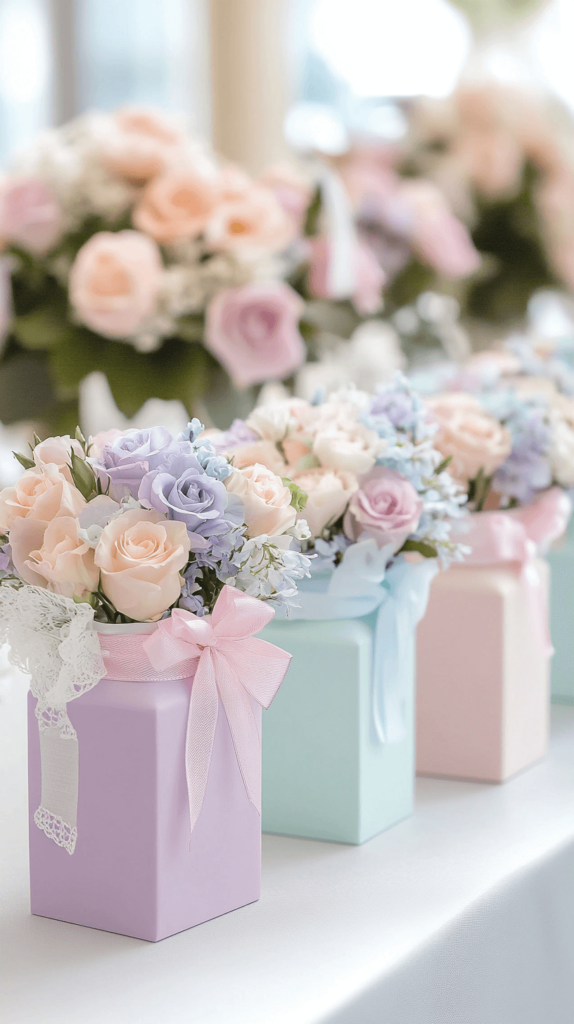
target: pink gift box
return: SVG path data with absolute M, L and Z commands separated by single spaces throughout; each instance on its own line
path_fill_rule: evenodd
M 546 622 L 534 622 L 534 616 L 545 617 L 544 601 L 533 604 L 530 586 L 522 566 L 517 563 L 481 566 L 454 566 L 434 579 L 426 615 L 417 629 L 417 773 L 500 783 L 543 757 L 547 747 L 549 704 L 549 654 L 541 640 Z M 548 563 L 537 558 L 531 568 L 538 572 L 547 604 L 549 577 Z
M 40 747 L 34 697 L 29 696 L 29 770 L 31 911 L 36 915 L 156 941 L 259 899 L 261 820 L 245 789 L 225 714 L 220 706 L 204 804 L 191 835 L 185 764 L 185 747 L 191 679 L 135 682 L 102 679 L 96 686 L 68 705 L 68 715 L 77 733 L 79 750 L 78 837 L 73 855 L 57 845 L 36 826 L 32 818 L 40 802 Z M 251 701 L 260 728 L 261 706 Z

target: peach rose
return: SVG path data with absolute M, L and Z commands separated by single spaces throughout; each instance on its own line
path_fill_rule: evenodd
M 279 476 L 286 475 L 287 466 L 276 446 L 271 440 L 261 440 L 231 448 L 227 453 L 232 460 L 235 468 L 242 469 L 258 463 Z
M 111 443 L 123 433 L 119 428 L 110 428 L 110 429 L 102 431 L 91 437 L 89 441 L 89 449 L 88 453 L 91 458 L 98 458 L 105 445 Z
M 99 577 L 99 572 L 94 563 L 94 551 L 85 541 L 81 540 L 78 533 L 79 525 L 76 518 L 61 516 L 50 522 L 44 533 L 41 546 L 30 551 L 26 564 L 30 570 L 43 578 L 43 585 L 54 592 L 69 598 L 76 597 L 81 598 L 97 589 Z
M 227 490 L 241 497 L 245 507 L 245 521 L 247 525 L 247 536 L 251 538 L 262 535 L 277 536 L 284 533 L 296 523 L 297 512 L 291 504 L 291 493 L 288 487 L 284 485 L 281 478 L 261 464 L 257 463 L 244 469 L 237 469 L 224 481 Z
M 358 486 L 357 479 L 353 473 L 323 467 L 319 467 L 294 474 L 293 481 L 309 496 L 305 508 L 298 517 L 307 521 L 312 535 L 318 537 L 326 527 L 333 524 L 344 513 L 351 498 Z
M 510 455 L 512 441 L 510 432 L 485 410 L 479 401 L 471 395 L 461 392 L 441 394 L 426 401 L 439 428 L 433 440 L 435 448 L 445 457 L 453 457 L 448 469 L 451 476 L 464 486 L 476 477 L 480 469 L 489 477 Z
M 33 459 L 37 466 L 42 469 L 49 464 L 57 465 L 68 481 L 73 483 L 70 470 L 72 449 L 79 457 L 83 457 L 83 450 L 81 445 L 76 439 L 72 439 L 68 434 L 56 437 L 49 437 L 35 446 L 33 453 Z
M 112 117 L 111 133 L 103 142 L 103 161 L 111 171 L 132 184 L 141 185 L 162 172 L 173 159 L 185 141 L 184 136 L 169 124 L 168 120 L 149 110 L 134 108 L 125 108 L 117 111 Z
M 70 272 L 69 285 L 70 300 L 80 320 L 99 334 L 112 338 L 123 338 L 133 333 L 154 310 L 161 279 L 162 265 L 159 250 L 152 240 L 135 231 L 127 230 L 116 233 L 98 231 L 79 249 Z
M 48 463 L 42 468 L 32 468 L 25 471 L 14 486 L 5 488 L 0 493 L 0 530 L 11 532 L 18 518 L 29 518 L 47 523 L 59 516 L 77 516 L 86 504 L 85 499 L 73 484 L 60 466 Z
M 101 583 L 103 591 L 119 612 L 137 621 L 156 621 L 179 598 L 181 590 L 181 571 L 187 563 L 190 545 L 185 523 L 167 520 L 158 512 L 133 509 L 113 519 L 104 529 L 95 551 L 95 564 L 101 569 Z
M 233 199 L 226 200 L 218 205 L 206 226 L 206 241 L 211 248 L 223 251 L 247 251 L 253 254 L 282 251 L 293 240 L 295 233 L 293 224 L 270 191 L 264 187 L 254 185 L 242 194 Z
M 135 227 L 151 236 L 162 244 L 174 242 L 180 239 L 193 239 L 201 234 L 214 213 L 216 207 L 218 196 L 216 183 L 211 179 L 192 170 L 178 171 L 174 170 L 161 175 L 150 182 L 134 210 L 132 219 Z

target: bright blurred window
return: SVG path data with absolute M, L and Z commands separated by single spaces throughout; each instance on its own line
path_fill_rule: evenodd
M 11 151 L 24 145 L 40 130 L 50 122 L 51 114 L 50 87 L 50 41 L 49 22 L 45 0 L 0 0 L 0 164 Z

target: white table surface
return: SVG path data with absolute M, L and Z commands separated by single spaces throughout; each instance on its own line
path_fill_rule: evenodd
M 25 681 L 17 678 L 0 699 L 0 1019 L 3 1024 L 304 1024 L 329 1021 L 356 1024 L 573 1024 L 574 1008 L 574 708 L 554 707 L 552 747 L 547 760 L 501 787 L 430 779 L 418 780 L 416 816 L 359 848 L 268 836 L 263 838 L 263 884 L 261 902 L 155 944 L 30 916 L 28 901 Z

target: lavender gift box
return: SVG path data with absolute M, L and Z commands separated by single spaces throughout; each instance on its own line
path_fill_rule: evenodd
M 287 670 L 290 656 L 253 636 L 274 613 L 233 588 L 224 588 L 210 622 L 177 610 L 160 623 L 119 626 L 96 624 L 92 632 L 85 604 L 77 607 L 80 618 L 47 652 L 45 676 L 53 679 L 54 661 L 62 665 L 58 680 L 48 691 L 33 672 L 29 706 L 29 771 L 31 907 L 33 914 L 155 941 L 257 900 L 260 892 L 261 706 L 268 707 Z
M 185 760 L 185 746 L 191 679 L 145 682 L 105 680 L 69 705 L 68 713 L 79 740 L 78 839 L 72 856 L 34 825 L 34 813 L 40 802 L 40 743 L 33 695 L 29 694 L 29 765 L 31 913 L 148 940 L 156 941 L 257 900 L 260 893 L 260 816 L 246 794 L 225 714 L 219 713 L 206 792 L 201 812 L 190 837 Z M 261 708 L 253 701 L 253 709 L 260 722 Z

